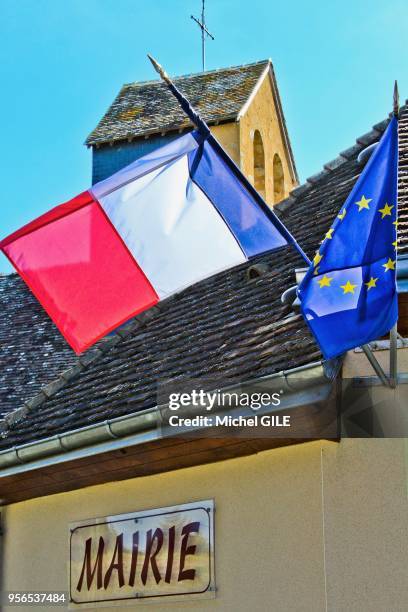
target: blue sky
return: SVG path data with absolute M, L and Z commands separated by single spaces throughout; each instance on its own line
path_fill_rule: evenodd
M 190 19 L 190 14 L 200 15 L 201 0 L 17 0 L 0 0 L 0 78 L 2 94 L 0 98 L 2 197 L 0 203 L 0 234 L 1 238 L 51 207 L 73 196 L 91 185 L 91 154 L 82 144 L 124 82 L 156 78 L 145 54 L 150 51 L 173 75 L 200 71 L 201 65 L 199 29 Z M 324 163 L 352 144 L 357 136 L 369 130 L 371 125 L 383 119 L 391 109 L 393 80 L 398 78 L 402 103 L 408 96 L 408 46 L 405 41 L 408 28 L 408 6 L 405 0 L 280 1 L 262 0 L 207 0 L 207 25 L 216 38 L 207 44 L 207 68 L 212 69 L 271 57 L 274 63 L 288 127 L 301 180 L 318 171 Z M 10 271 L 6 258 L 0 257 L 0 271 Z

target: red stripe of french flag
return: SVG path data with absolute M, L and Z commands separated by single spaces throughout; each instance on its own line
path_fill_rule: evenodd
M 151 284 L 142 271 L 98 202 L 87 190 L 71 200 L 54 208 L 0 242 L 0 247 L 25 281 L 76 353 L 82 352 L 112 330 L 140 312 L 156 304 L 159 298 Z

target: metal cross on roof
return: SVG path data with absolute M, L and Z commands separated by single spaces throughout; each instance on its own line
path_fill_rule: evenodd
M 191 18 L 197 23 L 201 30 L 202 44 L 202 70 L 205 71 L 205 48 L 206 36 L 209 36 L 214 41 L 214 37 L 208 30 L 205 23 L 205 0 L 202 0 L 202 8 L 201 21 L 197 18 L 192 15 L 191 14 Z

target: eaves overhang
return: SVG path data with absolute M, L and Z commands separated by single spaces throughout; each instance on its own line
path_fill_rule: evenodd
M 87 148 L 100 149 L 105 149 L 113 146 L 117 146 L 129 143 L 141 142 L 151 137 L 160 136 L 164 136 L 168 134 L 174 135 L 189 132 L 195 129 L 194 125 L 187 117 L 183 124 L 164 123 L 157 127 L 147 129 L 141 134 L 135 134 L 131 132 L 123 136 L 115 137 L 105 141 L 90 143 L 85 142 L 84 144 Z M 237 113 L 231 113 L 229 114 L 225 114 L 217 118 L 207 120 L 207 123 L 210 127 L 213 127 L 230 123 L 234 123 L 237 119 Z
M 169 435 L 163 425 L 163 416 L 168 406 L 156 406 L 149 409 L 123 416 L 40 440 L 13 447 L 0 452 L 0 479 L 4 483 L 13 478 L 13 490 L 15 490 L 15 478 L 20 476 L 26 481 L 28 476 L 39 474 L 46 468 L 47 473 L 54 466 L 56 470 L 63 469 L 63 464 L 69 465 L 92 458 L 95 466 L 95 457 L 107 455 L 112 452 L 124 452 L 128 449 L 142 448 L 147 443 L 158 443 Z M 250 381 L 239 386 L 240 392 L 248 388 L 251 392 L 279 390 L 282 394 L 282 400 L 279 408 L 271 404 L 262 408 L 259 413 L 265 415 L 284 412 L 295 415 L 297 410 L 306 409 L 302 413 L 302 427 L 306 428 L 296 435 L 302 439 L 336 438 L 337 434 L 333 435 L 326 435 L 328 423 L 333 421 L 333 413 L 329 418 L 324 412 L 324 405 L 333 392 L 333 383 L 340 368 L 340 361 L 317 362 Z M 248 408 L 228 408 L 228 414 L 234 416 L 248 416 L 254 413 Z M 206 435 L 204 431 L 199 427 L 190 433 L 196 438 Z M 7 486 L 2 486 L 2 503 L 8 503 Z M 310 408 L 310 429 L 307 418 L 309 407 L 322 406 L 318 410 Z M 325 422 L 320 429 L 320 418 Z M 192 407 L 191 413 L 197 409 Z M 63 490 L 67 490 L 66 483 Z M 44 493 L 37 493 L 34 497 Z

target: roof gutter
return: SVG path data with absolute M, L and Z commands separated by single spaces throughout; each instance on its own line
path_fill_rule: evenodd
M 0 478 L 70 461 L 89 456 L 125 448 L 164 438 L 162 427 L 163 423 L 162 413 L 167 407 L 156 406 L 149 409 L 112 419 L 33 442 L 24 444 L 0 451 Z M 309 403 L 323 400 L 329 395 L 333 381 L 339 369 L 340 361 L 321 361 L 256 379 L 240 385 L 241 392 L 250 387 L 251 392 L 276 390 L 283 391 L 283 397 L 278 410 L 290 410 Z M 278 409 L 272 405 L 265 408 L 265 415 Z M 232 408 L 229 413 L 234 413 L 238 409 Z M 196 409 L 191 406 L 191 414 Z

